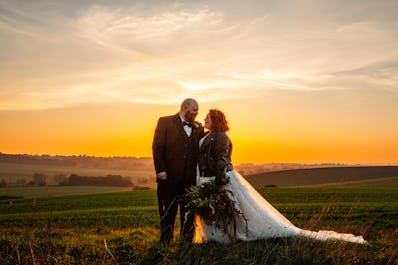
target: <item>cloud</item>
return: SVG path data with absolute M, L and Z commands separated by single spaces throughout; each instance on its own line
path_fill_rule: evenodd
M 178 49 L 181 39 L 196 38 L 200 32 L 210 32 L 217 29 L 217 27 L 222 21 L 222 17 L 219 13 L 213 12 L 205 6 L 193 11 L 180 9 L 176 5 L 177 9 L 166 10 L 153 14 L 146 14 L 135 8 L 125 9 L 117 8 L 115 9 L 104 6 L 95 5 L 82 12 L 80 17 L 76 20 L 74 25 L 78 31 L 79 35 L 91 41 L 110 48 L 124 50 L 128 52 L 149 50 L 149 53 L 160 52 L 164 49 Z
M 346 88 L 347 84 L 350 84 L 350 89 L 362 90 L 360 89 L 384 90 L 396 93 L 398 92 L 398 61 L 393 61 L 385 60 L 387 61 L 378 62 L 345 71 L 334 72 L 329 74 L 327 82 L 325 80 L 322 82 L 328 86 L 323 88 L 328 89 L 339 89 Z M 320 87 L 323 84 L 319 84 Z
M 340 1 L 279 1 L 274 3 L 262 1 L 249 1 L 244 4 L 235 2 L 156 3 L 138 2 L 128 4 L 116 1 L 111 4 L 75 3 L 38 1 L 37 4 L 6 2 L 0 3 L 0 36 L 5 36 L 4 47 L 0 54 L 0 67 L 5 70 L 0 73 L 0 108 L 45 108 L 90 103 L 141 102 L 174 103 L 187 96 L 195 96 L 207 101 L 234 98 L 260 97 L 265 91 L 280 90 L 310 91 L 332 89 L 359 89 L 365 86 L 374 89 L 386 89 L 396 91 L 398 53 L 396 49 L 398 38 L 396 33 L 397 19 L 391 13 L 392 4 L 385 2 L 376 5 L 371 1 L 365 1 L 360 6 Z

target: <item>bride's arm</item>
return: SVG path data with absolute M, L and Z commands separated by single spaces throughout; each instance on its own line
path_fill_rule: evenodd
M 214 144 L 214 157 L 216 169 L 216 183 L 222 185 L 227 183 L 228 181 L 226 174 L 226 172 L 228 168 L 230 163 L 229 157 L 230 149 L 229 151 L 230 145 L 230 141 L 228 137 L 225 133 L 218 133 L 215 139 Z

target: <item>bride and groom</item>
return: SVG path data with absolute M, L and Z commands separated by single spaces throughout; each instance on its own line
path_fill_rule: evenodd
M 199 106 L 196 100 L 189 98 L 183 101 L 177 114 L 159 118 L 155 132 L 152 146 L 154 163 L 156 172 L 158 207 L 160 216 L 161 242 L 169 243 L 173 237 L 175 219 L 180 206 L 180 238 L 184 241 L 199 243 L 214 241 L 226 243 L 236 240 L 242 241 L 278 237 L 304 236 L 320 240 L 337 239 L 357 243 L 366 243 L 362 236 L 323 230 L 317 232 L 301 229 L 295 226 L 270 204 L 237 172 L 233 168 L 231 161 L 232 144 L 226 133 L 229 129 L 227 119 L 222 111 L 215 109 L 211 109 L 206 116 L 204 127 L 194 120 L 198 114 Z M 182 198 L 187 189 L 193 186 L 202 186 L 207 183 L 215 183 L 215 185 L 231 192 L 231 199 L 234 203 L 234 206 L 240 214 L 235 215 L 235 224 L 233 228 L 225 230 L 214 224 L 210 224 L 200 217 L 192 214 L 187 210 L 186 203 Z

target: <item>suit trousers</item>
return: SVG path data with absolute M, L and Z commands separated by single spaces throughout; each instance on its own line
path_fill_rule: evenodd
M 158 181 L 157 195 L 160 219 L 160 223 L 161 237 L 159 241 L 169 243 L 173 238 L 174 227 L 176 215 L 178 210 L 178 205 L 180 208 L 180 222 L 181 228 L 180 233 L 180 237 L 183 241 L 187 241 L 192 242 L 194 230 L 193 226 L 194 216 L 189 214 L 188 213 L 186 217 L 186 211 L 184 203 L 181 198 L 184 193 L 186 188 L 190 187 L 190 185 L 183 184 L 179 183 L 170 183 L 166 181 Z

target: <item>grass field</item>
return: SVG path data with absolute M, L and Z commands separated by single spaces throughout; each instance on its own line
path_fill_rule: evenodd
M 100 186 L 45 186 L 41 187 L 33 186 L 22 187 L 18 186 L 11 186 L 11 187 L 0 188 L 0 196 L 8 196 L 28 198 L 33 198 L 54 197 L 74 195 L 83 195 L 103 193 L 119 192 L 124 191 L 128 191 L 132 189 L 129 187 L 122 187 Z
M 88 194 L 61 196 L 28 196 L 18 199 L 0 201 L 0 264 L 398 264 L 398 188 L 375 188 L 367 186 L 360 188 L 347 187 L 263 188 L 259 189 L 260 193 L 295 225 L 302 228 L 316 230 L 326 229 L 363 235 L 369 241 L 369 245 L 358 245 L 341 242 L 320 242 L 303 238 L 273 239 L 224 245 L 212 243 L 200 245 L 180 245 L 173 243 L 168 249 L 158 244 L 159 232 L 155 190 L 103 193 L 77 188 L 77 192 Z M 8 190 L 8 196 L 17 196 L 18 191 Z M 50 187 L 43 187 L 43 193 L 51 194 Z M 177 221 L 176 242 L 178 229 Z
M 382 178 L 370 179 L 354 181 L 339 182 L 333 183 L 318 184 L 310 185 L 306 185 L 306 187 L 352 187 L 356 188 L 363 187 L 384 188 L 388 188 L 397 187 L 398 189 L 398 177 L 390 177 L 386 178 Z

